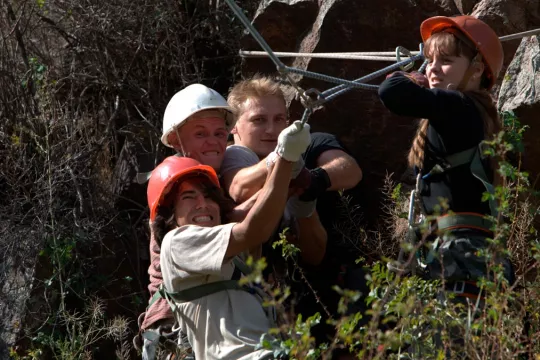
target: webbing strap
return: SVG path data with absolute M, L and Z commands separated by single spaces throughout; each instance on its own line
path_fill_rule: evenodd
M 187 289 L 172 293 L 168 292 L 167 291 L 167 295 L 174 299 L 176 303 L 189 302 L 211 294 L 226 290 L 241 290 L 244 288 L 238 284 L 238 281 L 234 280 L 223 280 L 200 285 Z
M 491 196 L 489 200 L 489 204 L 491 215 L 496 218 L 498 217 L 498 212 L 497 203 L 494 197 L 495 193 L 495 189 L 493 185 L 489 181 L 483 165 L 481 159 L 481 151 L 479 147 L 476 153 L 471 162 L 470 168 L 473 175 L 482 182 L 487 191 Z
M 485 231 L 490 232 L 493 224 L 490 220 L 485 219 L 482 215 L 478 214 L 466 213 L 457 213 L 436 218 L 438 230 L 442 231 L 460 228 L 470 228 L 477 229 Z
M 232 261 L 236 268 L 237 268 L 245 275 L 249 275 L 252 273 L 252 269 L 242 260 L 237 256 L 235 256 Z
M 491 214 L 494 218 L 498 217 L 497 203 L 493 195 L 495 194 L 495 189 L 489 180 L 482 162 L 482 149 L 481 151 L 482 142 L 479 145 L 445 157 L 446 167 L 443 167 L 438 164 L 426 175 L 421 178 L 425 179 L 429 177 L 433 174 L 441 174 L 461 165 L 470 164 L 470 169 L 473 176 L 480 180 L 489 194 L 492 195 L 489 200 L 489 205 Z
M 470 148 L 460 152 L 445 157 L 445 159 L 449 166 L 450 167 L 445 170 L 448 170 L 455 167 L 466 164 L 471 162 L 473 158 L 478 151 L 478 147 L 476 146 L 471 148 Z
M 220 291 L 229 290 L 245 290 L 245 287 L 239 285 L 237 280 L 223 280 L 200 285 L 173 293 L 166 291 L 162 283 L 158 291 L 155 292 L 149 303 L 148 308 L 160 298 L 167 300 L 173 312 L 175 311 L 176 307 L 170 299 L 174 299 L 176 303 L 189 302 L 205 296 L 207 296 Z M 249 275 L 252 271 L 237 255 L 232 261 L 235 266 L 235 270 L 238 269 L 245 275 Z

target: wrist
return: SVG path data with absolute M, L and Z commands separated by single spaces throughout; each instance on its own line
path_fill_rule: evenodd
M 299 198 L 303 201 L 312 201 L 316 199 L 325 192 L 331 187 L 331 181 L 327 172 L 322 168 L 319 167 L 311 170 L 310 169 L 311 181 L 309 186 L 306 190 Z

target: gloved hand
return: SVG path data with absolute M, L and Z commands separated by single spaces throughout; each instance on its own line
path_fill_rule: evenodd
M 310 131 L 310 127 L 307 123 L 302 126 L 301 121 L 297 120 L 281 132 L 278 137 L 278 142 L 275 151 L 281 158 L 291 162 L 295 162 L 299 160 L 311 142 Z
M 418 85 L 424 87 L 429 88 L 429 82 L 426 76 L 423 74 L 419 72 L 415 71 L 413 71 L 409 73 L 402 71 L 396 71 L 386 76 L 386 78 L 389 78 L 394 76 L 395 75 L 401 75 L 406 77 Z
M 295 196 L 290 197 L 286 204 L 286 208 L 289 213 L 293 216 L 297 218 L 306 218 L 312 215 L 316 208 L 316 200 L 308 202 L 302 201 L 299 199 L 298 195 L 293 195 Z

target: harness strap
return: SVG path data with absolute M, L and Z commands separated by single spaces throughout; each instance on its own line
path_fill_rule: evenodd
M 492 195 L 488 200 L 491 214 L 494 218 L 498 217 L 497 203 L 494 197 L 495 191 L 493 184 L 489 180 L 482 162 L 482 142 L 479 145 L 445 157 L 446 166 L 444 167 L 438 164 L 433 167 L 427 174 L 422 177 L 422 181 L 435 174 L 441 174 L 446 172 L 461 165 L 470 164 L 470 170 L 473 176 L 480 180 L 489 194 Z
M 497 203 L 493 195 L 495 195 L 495 189 L 492 183 L 490 183 L 484 167 L 481 160 L 481 151 L 479 146 L 478 149 L 470 164 L 471 172 L 477 179 L 481 181 L 489 194 L 492 195 L 489 199 L 489 204 L 491 215 L 496 218 L 498 217 Z
M 489 220 L 484 218 L 483 215 L 472 213 L 455 213 L 457 214 L 445 215 L 437 218 L 436 220 L 438 229 L 441 231 L 463 228 L 467 228 L 481 230 L 487 232 L 492 233 L 491 227 L 492 229 L 493 223 Z
M 235 268 L 239 269 L 242 273 L 242 274 L 246 275 L 246 276 L 251 274 L 252 273 L 252 269 L 242 260 L 237 256 L 235 256 L 232 261 L 235 266 Z
M 234 280 L 224 280 L 200 285 L 187 289 L 172 293 L 170 292 L 166 292 L 167 296 L 169 296 L 174 299 L 178 303 L 189 302 L 211 294 L 226 290 L 243 290 L 243 287 L 238 284 L 238 281 Z
M 170 299 L 174 299 L 176 303 L 188 302 L 218 292 L 226 290 L 246 290 L 246 287 L 240 286 L 238 283 L 239 275 L 237 269 L 245 275 L 249 275 L 252 271 L 237 255 L 232 260 L 235 267 L 232 280 L 223 280 L 200 285 L 176 292 L 168 292 L 161 283 L 159 290 L 155 292 L 150 301 L 148 307 L 152 306 L 159 298 L 166 299 L 174 313 L 177 306 Z
M 449 166 L 450 167 L 445 170 L 469 163 L 472 161 L 478 150 L 478 149 L 477 145 L 473 147 L 457 153 L 452 154 L 446 157 L 445 159 Z

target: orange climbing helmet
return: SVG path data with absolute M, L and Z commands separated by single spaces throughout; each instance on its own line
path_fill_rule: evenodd
M 424 42 L 434 34 L 445 30 L 451 28 L 457 29 L 461 32 L 476 45 L 477 49 L 482 56 L 483 61 L 486 66 L 486 74 L 489 80 L 489 84 L 488 89 L 493 86 L 502 68 L 504 55 L 502 45 L 496 33 L 484 22 L 474 17 L 465 15 L 453 17 L 436 16 L 428 19 L 423 22 L 420 27 L 421 36 Z
M 202 165 L 197 161 L 191 158 L 175 156 L 170 156 L 163 160 L 152 172 L 148 185 L 147 193 L 148 205 L 150 209 L 150 220 L 154 220 L 157 214 L 157 210 L 159 206 L 165 203 L 165 197 L 171 190 L 174 184 L 178 182 L 181 178 L 196 176 L 201 175 L 207 177 L 215 186 L 220 187 L 219 180 L 213 168 L 209 166 Z

